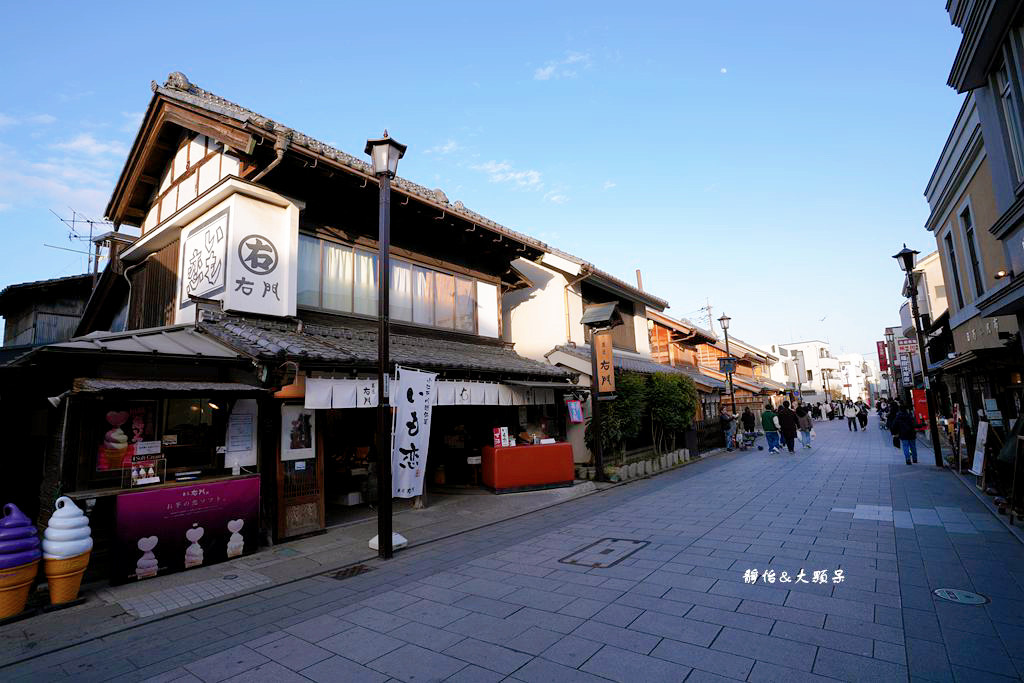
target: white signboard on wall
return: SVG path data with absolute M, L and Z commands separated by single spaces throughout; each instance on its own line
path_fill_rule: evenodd
M 224 291 L 226 274 L 226 254 L 229 210 L 225 209 L 195 226 L 183 231 L 180 270 L 180 301 L 187 302 L 190 296 L 210 298 Z
M 192 297 L 223 300 L 225 310 L 283 317 L 296 315 L 296 301 L 299 206 L 268 192 L 268 200 L 236 192 L 212 205 L 210 209 L 182 228 L 179 253 L 178 323 L 190 322 L 194 317 Z
M 392 433 L 392 485 L 394 497 L 411 498 L 422 494 L 429 442 L 432 404 L 437 373 L 425 372 L 399 366 L 396 370 L 395 392 L 393 399 L 395 410 L 395 420 Z

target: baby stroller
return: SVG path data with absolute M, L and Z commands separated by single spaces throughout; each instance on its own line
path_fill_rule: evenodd
M 756 431 L 743 431 L 742 434 L 738 434 L 736 438 L 737 442 L 736 445 L 739 450 L 744 451 L 753 447 L 756 443 L 757 437 L 758 435 Z

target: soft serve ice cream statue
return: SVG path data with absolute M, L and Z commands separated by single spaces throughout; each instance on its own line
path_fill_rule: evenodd
M 204 534 L 204 529 L 193 523 L 193 528 L 189 529 L 185 534 L 187 539 L 191 543 L 185 551 L 185 569 L 202 565 L 204 557 L 204 553 L 202 547 L 198 542 Z
M 35 525 L 13 504 L 6 504 L 3 509 L 3 515 L 0 519 L 0 618 L 7 618 L 19 614 L 24 608 L 41 558 L 40 543 Z
M 158 568 L 158 561 L 153 552 L 159 540 L 157 536 L 141 537 L 137 542 L 137 548 L 144 553 L 137 562 L 136 573 L 136 578 L 141 579 L 156 576 Z
M 83 574 L 87 566 L 93 543 L 88 519 L 80 508 L 68 497 L 62 496 L 55 502 L 55 509 L 44 532 L 42 544 L 44 569 L 49 585 L 51 601 L 54 604 L 73 601 L 77 596 Z
M 244 525 L 244 520 L 240 519 L 230 520 L 227 525 L 229 531 L 232 532 L 227 545 L 227 557 L 229 558 L 241 556 L 244 548 L 244 541 L 243 536 L 239 533 Z

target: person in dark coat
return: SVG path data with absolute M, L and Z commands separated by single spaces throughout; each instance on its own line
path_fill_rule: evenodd
M 779 422 L 782 439 L 790 453 L 794 453 L 795 441 L 798 429 L 798 420 L 797 416 L 793 410 L 791 410 L 789 401 L 784 401 L 782 406 L 779 410 L 777 415 Z
M 914 415 L 905 404 L 900 403 L 890 425 L 890 431 L 900 439 L 907 466 L 918 462 L 916 441 L 917 435 L 917 422 Z

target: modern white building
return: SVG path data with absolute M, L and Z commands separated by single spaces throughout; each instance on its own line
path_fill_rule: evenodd
M 839 388 L 842 392 L 843 396 L 855 401 L 859 399 L 866 401 L 871 397 L 869 383 L 872 379 L 871 371 L 862 354 L 858 353 L 847 353 L 839 355 L 838 362 L 839 368 L 836 374 L 839 379 Z
M 780 359 L 772 369 L 772 379 L 786 383 L 787 387 L 801 400 L 807 403 L 816 403 L 825 401 L 829 390 L 842 389 L 839 379 L 839 361 L 832 355 L 829 343 L 821 340 L 810 340 L 771 346 L 772 350 Z

